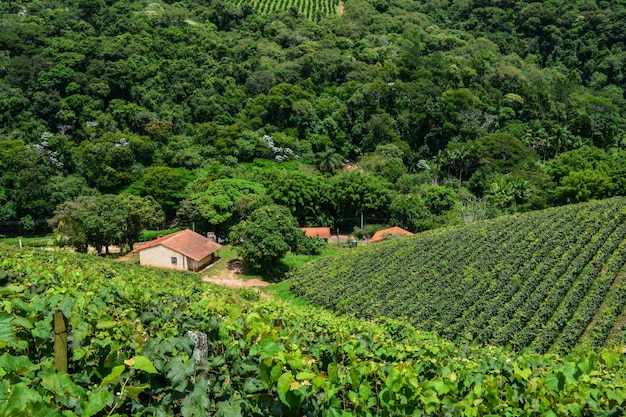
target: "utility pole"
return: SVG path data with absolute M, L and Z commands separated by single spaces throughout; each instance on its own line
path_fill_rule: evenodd
M 363 236 L 365 236 L 364 223 L 363 211 L 362 213 L 361 211 L 361 229 Z

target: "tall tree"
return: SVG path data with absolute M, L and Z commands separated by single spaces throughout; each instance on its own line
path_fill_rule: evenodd
M 269 205 L 257 209 L 245 220 L 241 222 L 233 228 L 230 234 L 230 239 L 237 248 L 238 253 L 251 270 L 267 273 L 277 266 L 279 262 L 290 249 L 295 249 L 299 239 L 303 233 L 298 227 L 297 222 L 286 207 L 275 205 Z

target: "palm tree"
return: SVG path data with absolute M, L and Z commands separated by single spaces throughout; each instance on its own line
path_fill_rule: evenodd
M 317 154 L 316 159 L 316 165 L 320 172 L 325 173 L 335 174 L 339 168 L 343 166 L 343 157 L 335 151 L 335 149 L 328 147 L 323 151 Z

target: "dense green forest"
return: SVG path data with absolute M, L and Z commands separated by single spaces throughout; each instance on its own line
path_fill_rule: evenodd
M 313 13 L 309 2 L 285 3 L 286 10 L 272 13 L 259 2 L 241 2 L 60 0 L 0 3 L 0 234 L 55 228 L 85 244 L 83 225 L 102 212 L 121 212 L 130 195 L 138 196 L 131 209 L 150 211 L 149 222 L 131 227 L 174 224 L 216 231 L 223 237 L 247 214 L 254 199 L 287 206 L 300 225 L 324 225 L 351 232 L 362 212 L 367 224 L 394 224 L 416 231 L 515 212 L 626 193 L 625 78 L 626 4 L 622 1 L 488 1 L 347 0 L 341 14 L 326 4 Z M 133 240 L 111 233 L 90 239 L 106 245 Z M 130 223 L 119 215 L 114 222 Z
M 534 351 L 568 353 L 575 349 L 592 350 L 626 343 L 626 239 L 626 199 L 621 197 L 549 209 L 477 222 L 467 225 L 423 232 L 415 236 L 394 239 L 315 261 L 292 273 L 288 282 L 294 292 L 317 304 L 341 313 L 367 318 L 386 316 L 403 319 L 420 329 L 432 331 L 457 342 L 468 338 L 482 344 L 506 346 L 517 351 L 527 348 Z

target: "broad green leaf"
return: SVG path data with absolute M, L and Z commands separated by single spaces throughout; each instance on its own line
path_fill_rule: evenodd
M 437 394 L 441 395 L 445 394 L 450 391 L 449 387 L 448 387 L 443 379 L 443 378 L 440 377 L 430 383 L 429 385 L 431 385 L 436 390 Z
M 3 343 L 15 347 L 19 347 L 19 340 L 16 335 L 13 328 L 12 321 L 14 316 L 4 313 L 0 313 L 0 349 L 3 345 Z
M 100 389 L 101 388 L 108 384 L 113 383 L 117 383 L 119 380 L 120 375 L 124 372 L 125 368 L 125 366 L 123 365 L 119 365 L 114 367 L 109 375 L 106 376 L 102 381 L 100 385 Z
M 315 376 L 315 374 L 310 372 L 299 372 L 298 374 L 297 372 L 296 378 L 298 381 L 309 380 L 313 379 Z
M 359 393 L 360 397 L 364 399 L 366 401 L 368 400 L 371 394 L 371 388 L 370 384 L 366 381 L 364 381 L 360 384 L 359 389 Z
M 223 401 L 216 404 L 217 412 L 216 416 L 227 417 L 242 417 L 241 401 L 235 401 L 232 402 L 228 401 Z M 206 410 L 199 410 L 203 413 L 206 413 Z
M 71 320 L 71 310 L 74 303 L 74 298 L 70 297 L 66 297 L 58 304 L 57 308 L 63 312 L 63 314 L 67 320 Z
M 58 407 L 40 402 L 35 404 L 29 404 L 27 408 L 27 413 L 24 414 L 24 416 L 33 417 L 62 417 L 75 416 L 75 414 L 69 411 L 62 413 L 61 412 Z
M 565 385 L 565 375 L 561 372 L 558 372 L 550 374 L 546 377 L 546 386 L 550 389 L 556 392 L 562 391 Z
M 119 322 L 114 320 L 101 320 L 96 324 L 96 328 L 99 329 L 110 329 L 115 327 L 118 326 Z
M 580 370 L 584 373 L 588 373 L 590 372 L 592 368 L 592 364 L 591 360 L 587 357 L 583 357 L 578 361 L 577 365 Z
M 16 376 L 19 376 L 31 371 L 38 369 L 41 365 L 32 363 L 28 357 L 24 356 L 14 356 L 6 354 L 0 356 L 0 368 L 6 372 L 11 373 Z
M 143 384 L 139 386 L 124 386 L 123 391 L 127 393 L 130 398 L 135 399 L 136 399 L 139 394 L 151 386 L 148 384 Z
M 612 368 L 618 365 L 620 362 L 621 355 L 617 352 L 613 350 L 609 350 L 607 349 L 602 352 L 601 356 L 602 360 L 607 367 Z
M 328 365 L 327 373 L 328 371 L 328 377 L 330 381 L 337 382 L 339 381 L 338 370 L 338 364 L 333 362 Z
M 130 368 L 141 370 L 148 373 L 158 373 L 158 372 L 152 363 L 147 357 L 143 356 L 136 356 L 131 359 L 134 363 Z
M 30 329 L 34 326 L 33 325 L 30 321 L 23 317 L 18 317 L 14 319 L 12 323 L 17 326 L 20 326 L 26 329 Z
M 11 393 L 6 403 L 6 409 L 20 409 L 26 406 L 30 403 L 35 403 L 43 401 L 42 397 L 36 390 L 32 389 L 23 383 L 17 383 L 19 384 L 13 385 Z
M 277 391 L 280 393 L 285 393 L 289 391 L 290 389 L 291 382 L 293 381 L 293 376 L 291 372 L 284 372 L 279 378 L 277 384 Z
M 83 388 L 75 384 L 67 373 L 56 374 L 56 373 L 44 378 L 43 377 L 41 384 L 45 388 L 57 395 L 69 395 L 73 397 L 80 398 L 84 396 L 85 392 Z
M 339 408 L 331 407 L 323 411 L 322 417 L 341 417 L 341 411 Z
M 531 369 L 521 369 L 516 365 L 514 365 L 514 370 L 513 377 L 517 379 L 523 380 L 527 380 L 532 373 Z
M 110 391 L 102 390 L 95 393 L 89 394 L 89 399 L 87 403 L 83 409 L 82 417 L 90 417 L 101 411 L 107 404 L 111 395 L 109 392 Z

